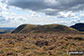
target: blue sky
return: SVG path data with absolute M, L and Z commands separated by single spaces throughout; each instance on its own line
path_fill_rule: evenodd
M 38 24 L 42 25 L 47 24 L 61 24 L 69 26 L 73 25 L 77 23 L 84 23 L 84 9 L 83 11 L 84 7 L 84 0 L 51 0 L 53 1 L 49 0 L 0 0 L 0 27 L 16 27 L 22 24 Z

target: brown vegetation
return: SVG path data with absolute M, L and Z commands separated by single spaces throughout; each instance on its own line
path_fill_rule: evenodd
M 34 33 L 30 33 L 28 34 L 6 34 L 0 35 L 0 56 L 68 56 L 67 52 L 70 51 L 84 51 L 84 34 L 69 34 L 65 33 L 67 34 L 63 33 L 65 34 L 61 33 L 45 33 L 47 34 L 43 33 L 36 33 L 32 34 Z

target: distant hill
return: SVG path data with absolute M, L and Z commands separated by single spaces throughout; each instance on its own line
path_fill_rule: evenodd
M 72 26 L 71 27 L 76 29 L 82 32 L 84 32 L 84 23 L 78 23 Z
M 5 27 L 0 27 L 0 34 L 1 34 L 7 33 L 12 31 L 16 28 Z
M 78 30 L 77 32 L 77 30 L 70 27 L 69 27 L 62 25 L 57 24 L 45 25 L 36 25 L 24 24 L 22 25 L 21 25 L 13 31 L 11 32 L 13 33 L 17 33 L 15 34 L 0 34 L 0 56 L 25 56 L 23 55 L 28 56 L 69 56 L 68 52 L 71 51 L 84 51 L 84 34 L 80 34 Z M 27 34 L 21 34 L 22 33 L 29 33 Z M 54 33 L 52 32 L 57 32 L 55 33 Z M 56 33 L 58 32 L 60 33 Z M 18 34 L 19 32 L 20 34 Z
M 62 25 L 56 24 L 44 25 L 34 25 L 28 24 L 24 24 L 22 25 L 21 25 L 13 31 L 11 32 L 14 33 L 47 33 L 51 32 L 52 33 L 56 32 L 65 33 L 77 33 L 78 31 L 70 27 L 69 27 Z

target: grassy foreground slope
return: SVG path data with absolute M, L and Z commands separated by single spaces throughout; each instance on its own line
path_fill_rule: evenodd
M 80 32 L 72 28 L 65 26 L 57 24 L 47 25 L 40 25 L 42 26 L 38 25 L 33 25 L 25 24 L 20 26 L 12 32 L 14 34 L 1 34 L 0 37 L 0 56 L 68 56 L 68 51 L 84 51 L 84 34 L 82 33 L 78 33 Z
M 25 24 L 21 25 L 12 32 L 13 33 L 47 33 L 52 32 L 50 33 L 58 32 L 62 33 L 60 32 L 65 33 L 63 32 L 68 33 L 78 33 L 78 31 L 77 30 L 70 27 L 69 27 L 62 25 L 56 24 L 44 25 L 34 25 L 28 24 Z
M 0 56 L 68 56 L 68 51 L 84 51 L 84 35 L 82 34 L 67 34 L 59 33 L 61 34 L 55 33 L 45 33 L 47 34 L 43 33 L 36 33 L 32 34 L 6 34 L 0 35 Z

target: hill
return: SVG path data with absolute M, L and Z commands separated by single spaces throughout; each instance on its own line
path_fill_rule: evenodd
M 12 33 L 51 33 L 49 32 L 53 33 L 57 32 L 60 33 L 78 33 L 78 31 L 70 27 L 69 27 L 62 25 L 56 24 L 44 25 L 34 25 L 28 24 L 25 24 L 21 25 L 15 29 Z
M 84 32 L 84 23 L 78 23 L 72 26 L 71 27 L 78 30 L 79 31 Z
M 80 32 L 76 30 L 70 27 L 69 27 L 62 25 L 57 24 L 43 25 L 34 25 L 28 24 L 25 24 L 21 25 L 12 32 L 13 33 L 18 33 L 16 34 L 0 34 L 0 56 L 69 56 L 68 51 L 84 51 L 84 34 L 78 33 Z M 20 34 L 22 33 L 28 33 L 26 34 Z M 58 31 L 60 33 L 57 33 Z M 54 33 L 55 31 L 56 33 Z
M 0 27 L 0 34 L 9 33 L 7 32 L 11 32 L 16 28 L 7 27 Z

